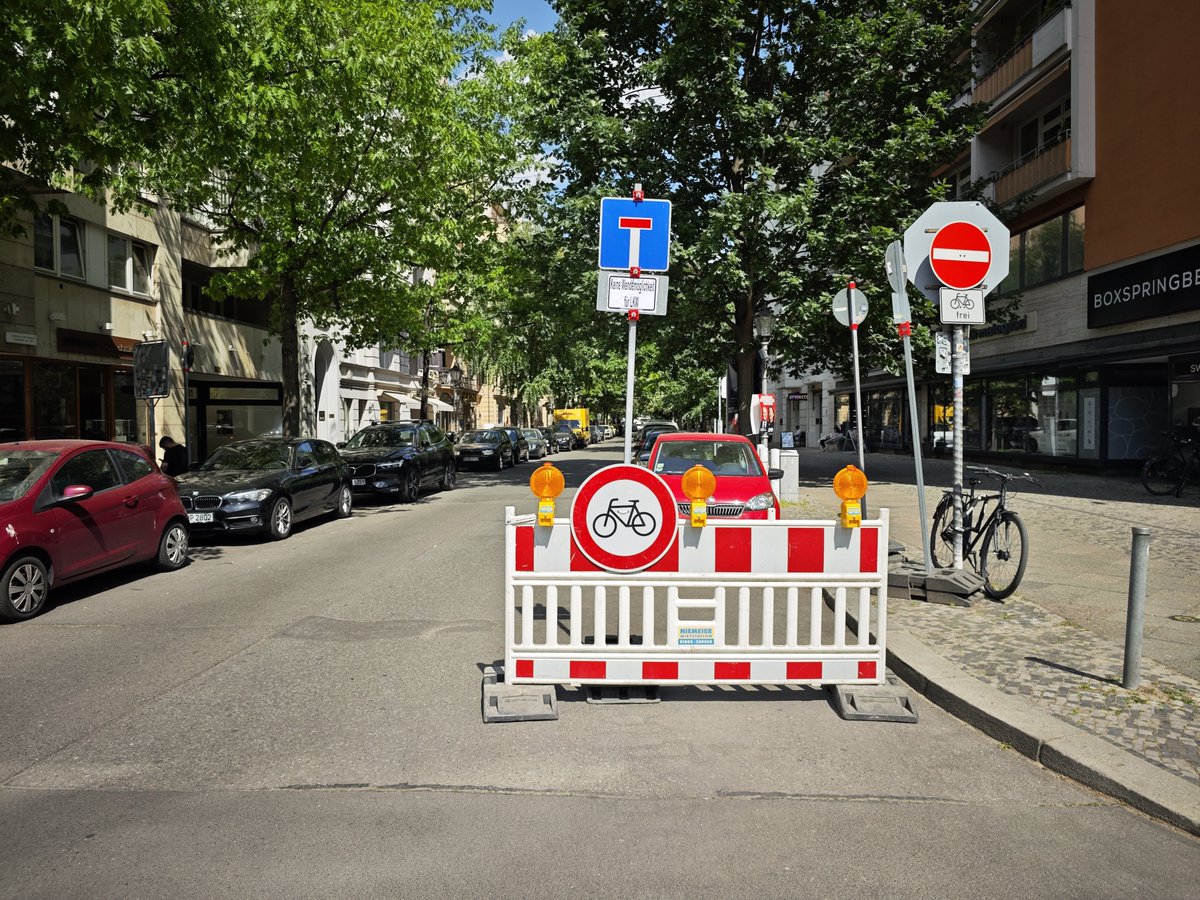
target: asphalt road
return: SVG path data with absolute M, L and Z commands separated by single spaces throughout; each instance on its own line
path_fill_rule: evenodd
M 558 722 L 482 725 L 479 708 L 481 667 L 502 657 L 503 507 L 533 511 L 528 464 L 502 474 L 468 474 L 457 489 L 409 505 L 363 504 L 349 520 L 309 523 L 280 545 L 241 540 L 200 545 L 182 572 L 106 576 L 59 591 L 55 608 L 33 622 L 0 628 L 0 822 L 0 897 L 651 896 L 924 896 L 1191 897 L 1200 860 L 1198 841 L 1053 775 L 915 697 L 920 725 L 848 723 L 837 718 L 821 690 L 675 689 L 659 705 L 594 706 L 563 690 Z M 620 453 L 615 442 L 556 458 L 571 486 Z

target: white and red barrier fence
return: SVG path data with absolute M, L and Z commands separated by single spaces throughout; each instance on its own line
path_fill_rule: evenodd
M 658 561 L 640 572 L 610 572 L 594 564 L 577 544 L 568 518 L 556 518 L 553 526 L 538 526 L 534 515 L 517 516 L 511 507 L 506 510 L 505 679 L 507 683 L 621 685 L 706 684 L 882 684 L 885 676 L 888 510 L 857 528 L 843 528 L 831 521 L 781 520 L 710 524 L 699 529 L 679 519 L 671 545 Z M 858 634 L 846 631 L 847 605 L 856 612 Z

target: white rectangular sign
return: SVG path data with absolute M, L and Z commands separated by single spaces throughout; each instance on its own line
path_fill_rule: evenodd
M 950 288 L 941 288 L 939 292 L 940 306 L 940 319 L 943 324 L 953 325 L 974 324 L 985 324 L 984 290 L 978 289 L 959 290 Z
M 643 315 L 665 315 L 667 304 L 668 277 L 660 275 L 643 275 L 635 279 L 627 275 L 602 271 L 599 273 L 596 309 L 600 311 L 625 313 L 635 308 Z

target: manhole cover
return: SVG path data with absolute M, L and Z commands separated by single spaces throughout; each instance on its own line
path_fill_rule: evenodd
M 1186 615 L 1182 614 L 1180 615 L 1174 615 L 1169 617 L 1170 620 L 1185 623 L 1200 623 L 1200 617 L 1191 615 Z

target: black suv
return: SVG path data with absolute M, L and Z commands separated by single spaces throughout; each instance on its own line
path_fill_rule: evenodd
M 368 426 L 359 431 L 347 442 L 337 444 L 343 456 L 351 466 L 351 486 L 354 491 L 381 494 L 400 494 L 405 501 L 416 501 L 423 487 L 435 485 L 447 491 L 455 486 L 456 470 L 453 446 L 445 434 L 432 424 L 421 422 L 400 422 Z

